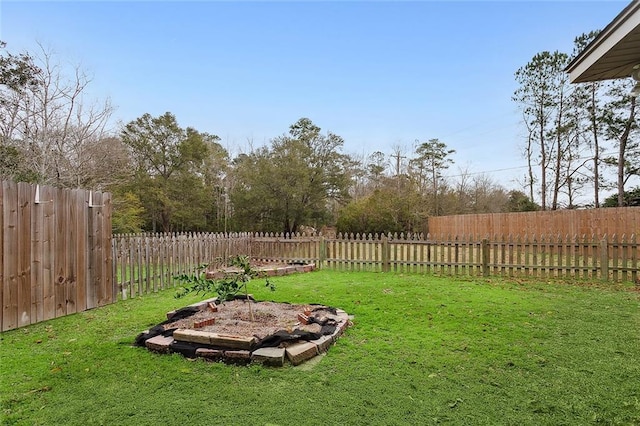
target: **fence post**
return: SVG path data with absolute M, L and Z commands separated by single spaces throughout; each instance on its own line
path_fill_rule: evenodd
M 600 246 L 600 265 L 601 281 L 609 281 L 609 270 L 608 247 L 608 243 L 606 234 L 602 240 L 601 239 Z
M 327 256 L 326 255 L 326 242 L 324 236 L 320 236 L 319 245 L 318 262 L 317 269 L 322 269 Z
M 486 238 L 481 240 L 481 245 L 482 267 L 482 271 L 483 277 L 488 277 L 490 273 L 489 266 L 490 255 L 489 242 Z
M 383 234 L 382 239 L 382 272 L 389 272 L 390 268 L 390 248 L 387 235 Z

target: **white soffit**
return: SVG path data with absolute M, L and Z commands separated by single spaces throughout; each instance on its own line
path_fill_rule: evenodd
M 630 77 L 633 66 L 640 64 L 640 0 L 633 0 L 566 68 L 572 83 L 585 82 Z

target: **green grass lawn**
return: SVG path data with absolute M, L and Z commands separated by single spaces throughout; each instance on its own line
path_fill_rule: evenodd
M 256 298 L 299 303 L 320 303 L 342 308 L 355 316 L 353 324 L 325 356 L 298 367 L 269 368 L 258 365 L 244 367 L 188 360 L 178 355 L 158 355 L 130 345 L 139 332 L 163 320 L 165 312 L 203 298 L 192 295 L 177 301 L 170 290 L 0 334 L 0 391 L 2 424 L 39 425 L 301 425 L 417 425 L 442 423 L 480 425 L 640 424 L 640 293 L 627 286 L 608 288 L 594 285 L 437 277 L 409 274 L 324 271 L 276 278 L 277 292 L 271 293 L 258 282 L 250 283 Z

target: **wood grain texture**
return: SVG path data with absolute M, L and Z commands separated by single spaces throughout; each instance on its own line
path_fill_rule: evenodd
M 13 182 L 3 182 L 3 188 L 4 200 L 3 207 L 4 225 L 3 232 L 4 236 L 3 245 L 4 258 L 3 268 L 4 272 L 3 276 L 3 331 L 12 329 L 18 327 L 18 260 L 18 231 L 17 224 L 18 216 L 17 212 L 18 208 L 18 197 L 17 184 Z
M 36 186 L 25 183 L 0 181 L 0 277 L 0 330 L 8 330 L 65 315 L 86 310 L 88 289 L 101 286 L 102 304 L 112 303 L 115 299 L 113 293 L 111 242 L 111 206 L 109 194 L 104 194 L 96 201 L 105 203 L 101 212 L 94 217 L 89 215 L 88 192 L 84 190 L 59 189 L 48 186 L 40 186 L 38 199 L 36 203 Z M 93 248 L 94 259 L 90 255 L 90 229 L 101 233 L 91 240 L 104 246 Z M 95 269 L 99 274 L 94 282 L 90 261 L 98 263 Z M 92 217 L 99 223 L 89 224 Z

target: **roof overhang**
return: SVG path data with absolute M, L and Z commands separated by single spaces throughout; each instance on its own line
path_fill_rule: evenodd
M 613 21 L 602 30 L 599 34 L 566 68 L 572 83 L 588 82 L 629 77 L 634 66 L 640 64 L 640 0 L 633 0 Z

